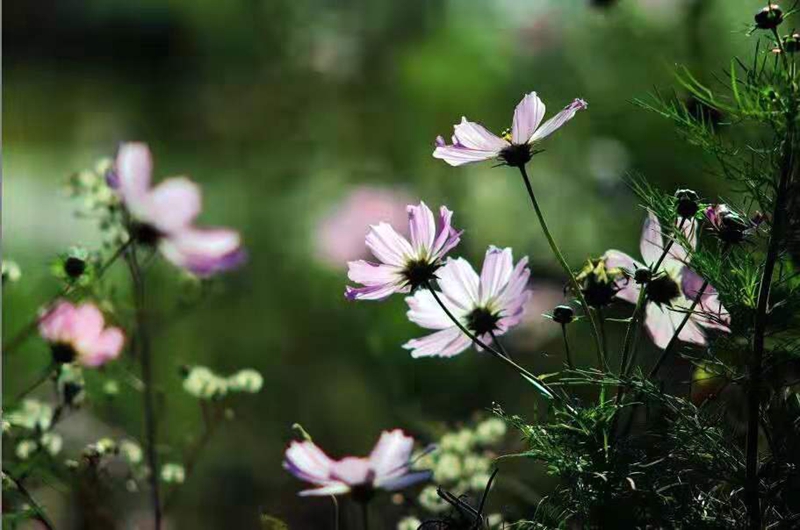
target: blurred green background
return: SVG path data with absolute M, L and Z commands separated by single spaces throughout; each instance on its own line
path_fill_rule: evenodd
M 154 154 L 157 178 L 185 173 L 204 185 L 204 223 L 234 226 L 242 230 L 250 256 L 248 267 L 225 278 L 221 293 L 203 300 L 189 313 L 160 320 L 154 347 L 162 402 L 161 436 L 163 460 L 177 460 L 180 448 L 201 426 L 196 402 L 181 391 L 180 365 L 200 363 L 225 373 L 252 366 L 265 375 L 263 392 L 231 401 L 238 417 L 218 433 L 169 516 L 174 528 L 253 528 L 262 509 L 298 528 L 327 528 L 331 521 L 329 500 L 297 498 L 301 484 L 281 469 L 282 452 L 298 421 L 333 455 L 367 453 L 382 429 L 402 427 L 426 440 L 437 422 L 457 423 L 498 401 L 510 412 L 533 415 L 535 398 L 527 387 L 489 357 L 470 351 L 452 359 L 412 360 L 401 344 L 426 332 L 407 322 L 401 297 L 382 303 L 347 303 L 343 296 L 347 259 L 359 258 L 367 225 L 402 210 L 405 200 L 452 207 L 456 226 L 467 230 L 458 251 L 478 265 L 488 244 L 514 247 L 515 256 L 530 255 L 536 295 L 528 323 L 506 340 L 520 363 L 541 374 L 560 368 L 563 357 L 558 329 L 539 315 L 561 301 L 562 276 L 547 247 L 515 171 L 485 164 L 456 169 L 430 157 L 436 134 L 448 135 L 462 114 L 498 132 L 509 125 L 514 106 L 526 91 L 537 90 L 551 114 L 578 96 L 590 106 L 551 139 L 529 167 L 537 193 L 563 251 L 576 269 L 587 256 L 615 247 L 636 255 L 643 213 L 623 179 L 628 172 L 641 173 L 666 191 L 687 185 L 710 197 L 725 191 L 697 152 L 681 142 L 667 121 L 636 108 L 631 100 L 672 84 L 671 70 L 676 63 L 688 65 L 706 81 L 754 43 L 745 34 L 751 15 L 764 2 L 708 0 L 533 1 L 375 0 L 83 1 L 5 2 L 3 76 L 4 258 L 19 262 L 23 280 L 4 287 L 3 334 L 11 337 L 59 287 L 48 268 L 54 257 L 73 243 L 95 248 L 101 240 L 94 223 L 74 217 L 75 204 L 63 193 L 66 176 L 112 154 L 121 140 L 148 141 Z M 64 427 L 68 453 L 103 434 L 140 433 L 140 396 L 129 389 L 111 403 L 94 398 L 77 429 Z M 49 362 L 46 346 L 34 337 L 18 353 L 3 358 L 3 397 L 14 396 Z M 176 271 L 160 263 L 150 273 L 154 306 L 168 315 L 180 296 Z M 76 521 L 76 505 L 61 487 L 43 487 L 40 494 L 57 521 Z M 118 497 L 120 520 L 130 521 L 146 499 L 133 495 Z M 532 488 L 545 494 L 553 484 L 534 466 L 521 477 Z M 573 328 L 573 346 L 581 363 L 591 364 L 593 353 Z M 398 511 L 382 500 L 383 528 L 393 527 Z M 111 273 L 123 292 L 128 286 L 123 266 Z M 611 340 L 622 331 L 610 325 Z

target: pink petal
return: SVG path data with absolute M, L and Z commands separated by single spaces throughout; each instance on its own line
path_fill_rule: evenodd
M 441 330 L 453 327 L 455 325 L 452 320 L 448 317 L 430 292 L 426 290 L 419 290 L 411 297 L 406 297 L 406 301 L 409 307 L 407 314 L 410 321 L 424 328 Z M 457 306 L 444 294 L 439 294 L 440 298 L 447 308 L 458 318 L 465 314 L 463 309 Z
M 438 284 L 443 293 L 460 308 L 465 311 L 472 310 L 478 302 L 479 298 L 479 287 L 480 281 L 478 276 L 470 264 L 463 258 L 448 259 L 444 266 L 437 271 Z
M 381 435 L 369 458 L 371 467 L 376 476 L 376 484 L 382 480 L 398 474 L 402 474 L 408 466 L 411 454 L 414 444 L 414 439 L 404 434 L 402 430 L 396 429 L 392 431 L 384 431 Z
M 530 276 L 530 270 L 527 266 L 528 261 L 528 257 L 523 257 L 517 264 L 511 274 L 506 285 L 498 298 L 498 302 L 501 306 L 506 307 L 518 304 L 519 298 L 528 288 L 528 284 Z
M 431 256 L 436 234 L 436 226 L 433 214 L 429 207 L 423 202 L 416 206 L 410 205 L 407 208 L 409 222 L 411 241 L 412 245 L 417 256 L 425 255 Z
M 119 182 L 119 192 L 128 206 L 134 210 L 148 192 L 152 171 L 152 157 L 148 146 L 143 143 L 132 143 L 121 143 L 116 160 L 116 169 Z
M 371 482 L 372 476 L 372 472 L 369 460 L 365 458 L 351 457 L 346 457 L 341 460 L 334 462 L 330 470 L 331 478 L 334 480 L 340 481 L 352 486 Z
M 499 153 L 495 151 L 476 150 L 457 145 L 436 146 L 432 157 L 443 160 L 450 165 L 456 167 L 467 164 L 485 161 L 496 157 Z
M 348 278 L 352 281 L 367 286 L 371 286 L 384 285 L 390 283 L 403 283 L 402 268 L 390 265 L 378 264 L 363 260 L 357 260 L 348 262 Z
M 330 474 L 334 461 L 329 457 L 317 446 L 313 442 L 307 441 L 299 442 L 293 441 L 287 449 L 285 455 L 283 467 L 298 478 L 303 480 L 321 485 L 325 485 L 331 483 Z
M 170 234 L 183 229 L 190 225 L 200 212 L 201 208 L 201 195 L 199 187 L 194 183 L 183 177 L 178 177 L 165 180 L 153 189 L 147 199 L 147 221 L 164 233 Z
M 687 263 L 690 259 L 691 253 L 696 249 L 697 243 L 697 223 L 693 218 L 691 221 L 682 223 L 684 224 L 682 231 L 689 243 L 690 247 L 688 250 L 681 245 L 678 241 L 675 241 L 671 247 L 669 253 L 671 258 L 683 263 Z M 680 227 L 680 220 L 676 225 Z
M 470 338 L 464 334 L 458 328 L 454 328 L 442 330 L 424 337 L 408 341 L 402 348 L 411 350 L 411 356 L 415 358 L 435 356 L 446 357 L 451 357 L 456 355 L 467 349 L 472 342 Z
M 643 266 L 628 255 L 618 250 L 610 249 L 603 256 L 606 262 L 607 268 L 618 268 L 625 272 L 627 277 L 620 279 L 616 284 L 621 289 L 616 293 L 615 297 L 634 304 L 637 303 L 640 290 L 640 286 L 633 279 L 636 270 L 643 267 Z
M 694 344 L 705 345 L 707 341 L 704 333 L 696 321 L 697 313 L 693 313 L 682 329 L 678 337 L 681 341 Z M 676 302 L 672 310 L 667 310 L 671 319 L 673 327 L 673 335 L 678 328 L 685 317 L 691 305 L 691 301 L 684 298 Z
M 648 217 L 644 222 L 640 245 L 640 250 L 645 263 L 649 266 L 655 265 L 660 258 L 663 252 L 663 238 L 659 220 L 653 212 L 649 210 Z
M 406 286 L 396 283 L 386 283 L 388 284 L 360 287 L 356 287 L 346 286 L 345 297 L 349 300 L 383 300 L 396 293 L 406 293 L 410 292 L 410 286 Z
M 87 367 L 98 367 L 111 360 L 118 358 L 124 344 L 124 334 L 119 328 L 113 327 L 103 331 L 91 346 L 89 350 L 85 352 L 81 351 L 78 358 L 79 363 Z
M 453 212 L 444 206 L 440 207 L 439 221 L 440 231 L 434 243 L 432 254 L 432 259 L 440 259 L 456 246 L 460 240 L 461 233 L 452 228 L 451 223 Z
M 372 226 L 366 238 L 366 244 L 376 258 L 383 263 L 400 267 L 404 267 L 406 263 L 414 253 L 412 248 L 408 241 L 394 230 L 392 226 L 386 223 L 381 223 Z
M 538 96 L 536 92 L 532 92 L 523 97 L 515 110 L 512 125 L 512 142 L 515 144 L 523 144 L 529 141 L 540 124 L 545 114 L 545 106 Z
M 529 141 L 531 143 L 541 140 L 554 132 L 574 117 L 578 110 L 582 110 L 587 108 L 586 102 L 580 99 L 576 99 L 552 118 L 547 121 L 539 128 L 534 132 Z
M 102 312 L 94 305 L 89 303 L 85 303 L 77 306 L 74 316 L 73 331 L 73 340 L 78 349 L 85 349 L 81 346 L 85 345 L 89 347 L 97 341 L 104 327 L 104 318 Z
M 217 229 L 188 229 L 174 234 L 170 237 L 162 239 L 159 248 L 166 259 L 175 265 L 201 277 L 205 277 L 237 267 L 244 261 L 245 255 L 241 247 L 241 238 L 237 231 L 219 228 Z
M 645 326 L 655 345 L 661 349 L 665 349 L 669 342 L 674 332 L 674 328 L 669 314 L 667 309 L 654 303 L 648 303 L 646 309 Z
M 72 304 L 66 301 L 60 300 L 50 307 L 44 310 L 39 325 L 39 332 L 44 339 L 49 342 L 67 342 L 71 340 L 72 330 L 72 324 L 74 320 L 75 308 Z
M 480 277 L 479 302 L 484 304 L 498 295 L 505 286 L 508 281 L 513 270 L 513 258 L 511 248 L 500 249 L 491 245 L 486 253 Z
M 496 154 L 501 150 L 509 145 L 508 142 L 492 133 L 479 124 L 467 120 L 466 117 L 462 117 L 461 123 L 454 126 L 454 131 L 455 137 L 460 145 L 473 150 L 492 152 Z

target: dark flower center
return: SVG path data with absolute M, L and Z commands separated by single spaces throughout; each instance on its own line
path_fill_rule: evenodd
M 514 167 L 521 167 L 531 160 L 533 154 L 530 145 L 526 144 L 512 144 L 502 149 L 498 157 L 508 165 Z
M 499 320 L 499 316 L 485 308 L 475 308 L 467 317 L 467 328 L 471 330 L 478 336 L 486 334 L 495 331 L 497 323 Z
M 426 260 L 417 260 L 409 263 L 404 270 L 403 273 L 407 283 L 411 286 L 412 290 L 424 285 L 429 281 L 435 278 L 434 272 L 441 266 L 437 263 L 433 263 Z
M 78 278 L 83 275 L 86 269 L 86 261 L 77 257 L 71 256 L 65 259 L 63 266 L 64 271 L 68 277 L 73 279 Z
M 352 500 L 358 503 L 366 503 L 371 500 L 375 493 L 375 489 L 373 488 L 371 483 L 365 483 L 352 486 L 350 492 Z
M 667 275 L 662 274 L 652 279 L 647 285 L 647 297 L 650 301 L 659 305 L 670 305 L 673 300 L 680 296 L 681 292 L 677 283 Z
M 142 223 L 134 223 L 131 227 L 131 237 L 133 238 L 141 244 L 147 246 L 155 246 L 164 235 L 156 228 L 150 224 Z
M 76 358 L 76 353 L 71 345 L 64 343 L 56 343 L 51 345 L 51 354 L 55 363 L 62 364 L 71 363 Z

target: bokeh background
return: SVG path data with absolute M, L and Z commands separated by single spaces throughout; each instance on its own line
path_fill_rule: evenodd
M 3 287 L 3 334 L 11 337 L 59 287 L 49 270 L 54 257 L 74 243 L 96 248 L 101 239 L 93 222 L 73 216 L 76 205 L 63 191 L 67 176 L 113 154 L 120 141 L 143 140 L 153 149 L 158 177 L 186 173 L 204 185 L 204 222 L 241 228 L 250 254 L 248 267 L 223 279 L 216 293 L 174 316 L 184 286 L 173 269 L 158 263 L 151 272 L 153 303 L 162 312 L 154 346 L 161 399 L 162 458 L 173 460 L 201 424 L 196 402 L 181 390 L 180 366 L 203 363 L 225 374 L 246 366 L 261 370 L 266 382 L 260 395 L 232 401 L 237 417 L 217 434 L 168 517 L 175 528 L 255 528 L 261 511 L 283 519 L 294 528 L 327 528 L 330 524 L 330 501 L 296 497 L 300 484 L 281 469 L 282 452 L 297 421 L 334 455 L 367 453 L 382 429 L 402 427 L 425 440 L 442 424 L 458 424 L 497 401 L 510 411 L 532 417 L 536 399 L 526 386 L 490 358 L 472 351 L 448 360 L 412 360 L 401 344 L 424 333 L 406 320 L 403 300 L 353 304 L 343 300 L 347 260 L 362 257 L 366 225 L 384 219 L 403 219 L 404 204 L 420 200 L 454 209 L 456 226 L 467 229 L 458 253 L 478 263 L 488 245 L 508 246 L 531 259 L 535 296 L 527 323 L 507 338 L 517 360 L 540 374 L 559 369 L 564 358 L 558 328 L 540 316 L 562 300 L 563 277 L 547 248 L 516 171 L 485 164 L 456 169 L 430 157 L 436 134 L 448 135 L 462 113 L 498 132 L 509 125 L 514 106 L 525 92 L 536 89 L 552 113 L 576 97 L 587 99 L 590 108 L 557 133 L 529 166 L 537 193 L 556 236 L 573 266 L 613 246 L 637 255 L 642 212 L 623 178 L 637 172 L 667 191 L 689 185 L 708 197 L 727 192 L 696 150 L 682 143 L 668 122 L 635 107 L 632 100 L 658 88 L 670 90 L 674 64 L 688 65 L 706 81 L 754 43 L 744 33 L 760 1 L 686 0 L 423 0 L 248 0 L 173 2 L 150 0 L 5 2 L 3 76 L 3 257 L 21 264 L 22 281 Z M 127 388 L 115 401 L 93 400 L 72 430 L 64 426 L 67 455 L 99 435 L 140 434 L 140 395 Z M 47 348 L 35 337 L 14 355 L 3 357 L 3 397 L 14 396 L 49 362 Z M 49 484 L 36 491 L 63 528 L 79 526 L 78 506 L 64 486 Z M 121 528 L 129 528 L 146 499 L 134 494 L 115 497 Z M 541 470 L 531 465 L 516 471 L 529 487 L 544 495 L 554 484 Z M 579 363 L 590 364 L 593 353 L 575 327 L 571 338 Z M 384 498 L 377 528 L 391 528 L 399 512 Z M 121 266 L 110 276 L 124 293 L 128 282 Z M 609 324 L 610 341 L 622 331 Z

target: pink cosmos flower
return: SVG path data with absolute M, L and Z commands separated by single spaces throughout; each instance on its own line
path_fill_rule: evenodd
M 531 291 L 527 288 L 530 271 L 527 266 L 528 258 L 523 258 L 514 266 L 511 248 L 500 249 L 492 246 L 487 250 L 480 277 L 468 262 L 462 258 L 448 260 L 438 273 L 439 297 L 451 313 L 486 345 L 492 344 L 492 333 L 496 336 L 503 335 L 512 327 L 521 322 Z M 472 345 L 472 340 L 457 327 L 440 306 L 430 291 L 420 290 L 414 296 L 405 298 L 409 308 L 407 315 L 411 321 L 425 328 L 438 331 L 422 338 L 410 340 L 403 347 L 410 350 L 413 358 L 433 356 L 450 357 L 458 354 Z
M 687 266 L 690 256 L 689 252 L 675 241 L 661 265 L 659 271 L 654 271 L 647 288 L 645 315 L 645 326 L 654 343 L 660 348 L 665 348 L 697 297 L 704 280 Z M 705 328 L 729 332 L 730 316 L 719 300 L 717 291 L 709 285 L 703 293 L 700 301 L 678 337 L 681 341 L 702 345 L 706 344 Z M 631 278 L 636 270 L 645 266 L 652 268 L 662 255 L 666 242 L 657 218 L 651 211 L 644 225 L 640 245 L 644 266 L 623 252 L 616 250 L 608 250 L 604 256 L 609 267 L 618 267 L 628 272 Z M 615 296 L 631 303 L 637 303 L 641 285 L 627 279 Z M 692 250 L 696 245 L 695 222 L 683 228 Z
M 317 224 L 314 243 L 317 258 L 332 267 L 341 268 L 347 261 L 367 257 L 368 253 L 364 245 L 364 234 L 371 224 L 383 221 L 397 227 L 407 221 L 407 205 L 410 201 L 405 192 L 395 189 L 371 186 L 358 186 L 353 189 Z M 407 229 L 400 231 L 401 235 L 407 235 Z
M 362 260 L 349 262 L 348 278 L 364 287 L 346 287 L 345 296 L 351 300 L 382 300 L 395 293 L 407 293 L 433 279 L 436 271 L 441 266 L 443 257 L 459 243 L 461 232 L 454 229 L 451 225 L 452 212 L 444 206 L 440 207 L 438 231 L 432 210 L 423 202 L 416 206 L 408 205 L 407 210 L 409 222 L 410 242 L 398 233 L 387 223 L 380 223 L 372 226 L 366 237 L 366 244 L 379 263 Z
M 286 451 L 283 467 L 297 478 L 315 485 L 316 488 L 300 491 L 299 496 L 313 496 L 336 495 L 352 492 L 356 495 L 368 496 L 377 489 L 389 491 L 398 490 L 430 478 L 430 471 L 411 471 L 411 455 L 415 441 L 398 429 L 383 432 L 369 457 L 346 457 L 340 460 L 333 460 L 311 441 L 292 442 Z
M 45 312 L 39 323 L 39 333 L 51 346 L 55 362 L 71 362 L 76 361 L 83 366 L 92 368 L 100 366 L 118 357 L 124 344 L 124 334 L 118 327 L 105 327 L 103 313 L 92 303 L 86 303 L 76 306 L 64 300 L 57 302 Z
M 133 222 L 132 237 L 136 237 L 143 244 L 157 245 L 163 256 L 173 264 L 198 276 L 205 277 L 236 267 L 243 262 L 244 256 L 238 231 L 223 228 L 199 229 L 193 224 L 201 209 L 201 194 L 198 186 L 185 177 L 170 177 L 151 189 L 152 159 L 149 148 L 144 143 L 123 143 L 120 148 L 117 157 L 113 182 L 117 183 L 117 190 Z
M 498 136 L 489 131 L 478 123 L 468 121 L 466 117 L 462 117 L 461 123 L 454 126 L 454 134 L 452 138 L 452 145 L 447 145 L 441 136 L 437 137 L 433 156 L 455 166 L 497 158 L 509 166 L 521 166 L 528 162 L 534 153 L 534 149 L 537 143 L 557 130 L 573 117 L 577 111 L 587 108 L 587 103 L 580 99 L 576 99 L 555 116 L 543 123 L 545 106 L 534 91 L 523 97 L 515 110 L 511 130 Z

